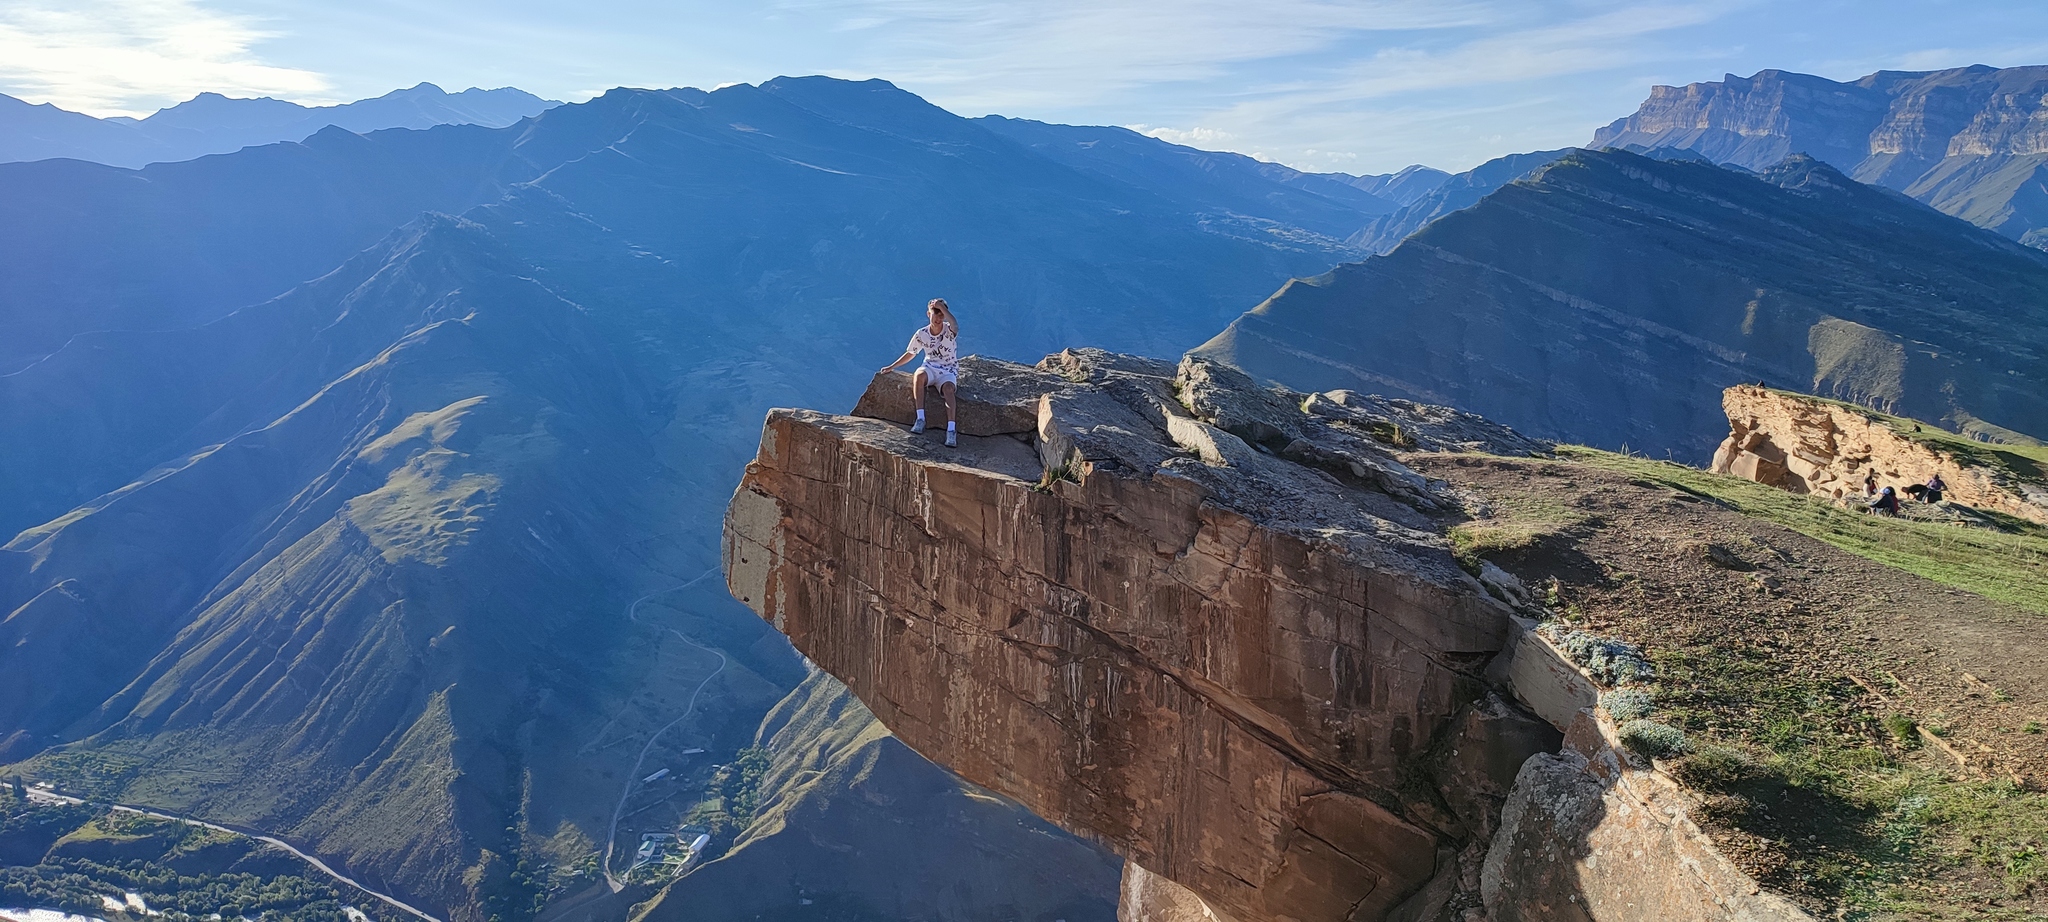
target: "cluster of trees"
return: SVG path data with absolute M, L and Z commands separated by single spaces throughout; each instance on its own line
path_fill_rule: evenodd
M 750 825 L 758 805 L 761 781 L 770 766 L 770 759 L 766 748 L 750 747 L 739 751 L 734 762 L 720 769 L 713 777 L 710 786 L 723 803 L 724 812 L 733 820 L 735 834 Z
M 727 845 L 751 824 L 759 805 L 761 782 L 771 765 L 768 750 L 760 747 L 748 747 L 738 751 L 733 762 L 720 766 L 714 770 L 706 784 L 704 800 L 686 816 L 686 823 L 706 829 L 711 834 L 715 851 Z
M 50 805 L 34 804 L 25 798 L 0 791 L 0 865 L 33 864 L 39 862 L 49 845 L 64 835 L 89 823 L 103 812 L 103 808 L 84 805 Z
M 145 862 L 131 862 L 124 866 L 69 859 L 25 867 L 0 867 L 0 905 L 57 910 L 84 915 L 106 916 L 105 896 L 120 901 L 125 893 L 137 893 L 162 922 L 197 922 L 218 913 L 221 917 L 300 922 L 346 922 L 341 895 L 332 885 L 293 875 L 266 877 L 243 873 L 188 876 Z

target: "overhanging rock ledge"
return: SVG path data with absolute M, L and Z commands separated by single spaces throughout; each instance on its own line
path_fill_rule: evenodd
M 1455 448 L 1528 455 L 1546 447 L 1468 414 L 1345 395 L 1292 395 L 1259 386 L 1234 369 L 1193 358 L 1178 365 L 1088 350 L 1053 355 L 1035 367 L 966 359 L 962 417 L 978 421 L 957 450 L 886 420 L 775 409 L 728 512 L 724 553 L 729 587 L 820 666 L 848 684 L 900 738 L 930 759 L 1126 856 L 1125 917 L 1308 921 L 1450 918 L 1454 893 L 1478 900 L 1482 864 L 1519 771 L 1530 755 L 1559 749 L 1560 731 L 1504 697 L 1504 649 L 1548 651 L 1515 615 L 1528 596 L 1512 578 L 1489 567 L 1475 578 L 1459 566 L 1441 532 L 1459 497 L 1402 465 L 1390 447 Z M 1515 900 L 1567 902 L 1510 857 L 1487 870 Z M 877 416 L 900 416 L 899 380 L 880 375 L 860 405 Z M 1500 907 L 1494 918 L 1583 918 Z M 1571 673 L 1568 667 L 1511 670 L 1518 677 Z M 1565 724 L 1595 716 L 1564 709 Z

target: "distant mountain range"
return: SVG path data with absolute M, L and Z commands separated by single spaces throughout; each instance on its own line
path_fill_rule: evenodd
M 2016 439 L 2048 430 L 2048 255 L 1952 219 L 1888 190 L 1856 183 L 1822 162 L 1797 154 L 1760 173 L 1725 169 L 1689 155 L 1657 159 L 1611 150 L 1570 152 L 1428 224 L 1388 253 L 1289 285 L 1198 350 L 1305 392 L 1344 388 L 1461 407 L 1543 437 L 1703 461 L 1727 429 L 1719 394 L 1728 385 L 1758 380 L 1942 422 L 1979 438 Z
M 1362 218 L 1394 211 L 1401 203 L 1363 188 L 1376 185 L 1382 188 L 1390 177 L 1356 177 L 1345 174 L 1312 174 L 1235 153 L 1206 151 L 1168 143 L 1120 127 L 1080 127 L 990 116 L 977 121 L 996 133 L 1079 170 L 1171 196 L 1201 195 L 1200 207 L 1216 212 L 1259 216 L 1311 230 L 1339 241 L 1355 233 Z M 1299 190 L 1294 194 L 1276 195 L 1275 184 Z
M 1364 255 L 1340 238 L 1390 206 L 1360 190 L 1222 154 L 1184 170 L 1193 152 L 1128 132 L 958 118 L 886 83 L 787 78 L 707 92 L 620 90 L 501 129 L 463 125 L 311 138 L 134 171 L 64 160 L 0 165 L 0 338 L 11 350 L 0 384 L 0 563 L 0 764 L 107 799 L 160 805 L 282 834 L 369 882 L 465 921 L 521 917 L 561 886 L 602 889 L 587 873 L 623 803 L 625 856 L 643 831 L 697 817 L 737 849 L 680 882 L 664 914 L 716 919 L 692 888 L 748 893 L 741 916 L 810 899 L 893 919 L 922 906 L 947 918 L 992 918 L 1026 905 L 1078 922 L 1113 915 L 1115 863 L 865 731 L 839 688 L 797 690 L 806 672 L 785 641 L 702 576 L 716 566 L 720 513 L 771 405 L 850 405 L 873 370 L 897 355 L 931 296 L 946 295 L 962 315 L 966 350 L 1025 360 L 1084 343 L 1171 356 L 1195 345 L 1277 284 Z M 734 797 L 699 800 L 715 763 L 769 738 L 816 756 L 758 779 L 762 824 L 748 824 Z M 868 795 L 929 819 L 885 858 L 931 877 L 809 858 L 879 842 Z M 994 857 L 1057 871 L 932 894 L 949 869 L 989 868 Z M 627 790 L 643 747 L 678 787 Z
M 69 158 L 123 167 L 189 159 L 270 143 L 302 140 L 331 125 L 357 134 L 389 128 L 422 129 L 443 124 L 473 124 L 500 128 L 559 104 L 514 88 L 470 89 L 451 94 L 428 82 L 380 96 L 335 106 L 310 107 L 271 98 L 232 98 L 209 92 L 141 119 L 125 117 L 100 118 L 0 95 L 0 162 Z
M 1325 174 L 1342 180 L 1356 187 L 1402 206 L 1408 206 L 1435 191 L 1451 178 L 1451 174 L 1416 163 L 1395 173 L 1361 176 L 1337 173 Z
M 1417 231 L 1445 215 L 1470 207 L 1502 186 L 1528 175 L 1573 150 L 1567 149 L 1508 155 L 1488 161 L 1464 173 L 1432 177 L 1430 182 L 1410 186 L 1407 191 L 1413 194 L 1401 208 L 1378 217 L 1350 237 L 1348 242 L 1374 253 L 1387 253 Z
M 1901 191 L 1944 212 L 2033 245 L 2048 248 L 2048 65 L 1995 69 L 1982 65 L 1932 72 L 1878 72 L 1849 83 L 1777 70 L 1682 87 L 1657 86 L 1637 112 L 1597 132 L 1592 147 L 1686 148 L 1719 162 L 1761 171 L 1798 152 L 1813 156 L 1857 180 Z

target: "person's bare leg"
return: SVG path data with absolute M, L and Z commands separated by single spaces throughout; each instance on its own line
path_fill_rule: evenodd
M 955 421 L 956 415 L 956 383 L 948 381 L 942 384 L 940 390 L 944 399 L 947 415 L 947 426 L 945 442 L 949 447 L 957 444 Z
M 927 372 L 921 368 L 913 374 L 912 384 L 915 413 L 915 421 L 911 429 L 912 433 L 921 433 L 925 427 L 925 410 L 924 401 L 927 382 Z

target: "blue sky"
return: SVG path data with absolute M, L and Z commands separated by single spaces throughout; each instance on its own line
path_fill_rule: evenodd
M 1456 171 L 1504 153 L 1585 143 L 1596 127 L 1632 111 L 1653 84 L 1680 84 L 1777 67 L 1847 80 L 1875 70 L 2048 63 L 2048 3 L 2023 0 L 1622 2 L 1617 0 L 1199 0 L 1175 3 L 1092 0 L 992 3 L 979 0 L 762 0 L 750 3 L 561 0 L 0 0 L 0 92 L 98 114 L 143 114 L 206 90 L 328 104 L 427 81 L 452 89 L 514 85 L 555 99 L 582 100 L 613 86 L 713 86 L 790 74 L 883 77 L 963 115 L 994 113 L 1072 123 L 1127 125 L 1194 146 L 1235 150 L 1309 169 L 1385 172 L 1416 161 Z

